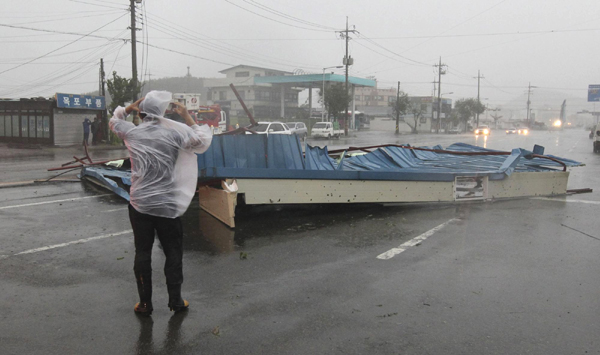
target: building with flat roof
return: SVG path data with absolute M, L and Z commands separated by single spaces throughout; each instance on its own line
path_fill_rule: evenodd
M 227 77 L 219 78 L 205 79 L 205 86 L 208 87 L 207 103 L 216 103 L 230 110 L 230 115 L 236 117 L 244 117 L 245 114 L 229 85 L 233 84 L 249 109 L 257 119 L 272 119 L 291 118 L 297 115 L 298 111 L 302 110 L 298 104 L 298 94 L 305 89 L 309 89 L 309 112 L 312 112 L 312 89 L 320 89 L 327 83 L 345 83 L 345 76 L 341 75 L 325 73 L 321 74 L 296 74 L 285 71 L 245 65 L 239 65 L 219 71 Z M 358 87 L 369 86 L 375 86 L 375 81 L 356 77 L 349 77 L 348 81 L 352 92 Z

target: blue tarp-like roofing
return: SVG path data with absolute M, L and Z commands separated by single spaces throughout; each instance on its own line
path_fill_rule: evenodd
M 303 179 L 427 181 L 453 181 L 456 176 L 488 176 L 493 180 L 500 180 L 514 172 L 537 172 L 562 170 L 562 164 L 546 159 L 529 157 L 533 152 L 518 148 L 512 150 L 511 155 L 454 155 L 389 146 L 378 148 L 364 155 L 344 156 L 340 159 L 333 159 L 328 154 L 327 149 L 306 145 L 304 155 L 300 141 L 295 135 L 239 135 L 235 136 L 214 136 L 213 141 L 208 151 L 198 156 L 199 176 L 200 180 L 230 178 Z M 445 149 L 450 151 L 465 152 L 498 152 L 464 143 L 455 143 Z M 583 164 L 572 160 L 551 156 L 570 166 L 577 166 Z M 431 149 L 443 149 L 440 145 Z

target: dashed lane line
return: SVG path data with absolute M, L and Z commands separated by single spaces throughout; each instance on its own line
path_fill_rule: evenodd
M 461 220 L 457 218 L 453 218 L 449 220 L 416 237 L 402 244 L 396 248 L 393 248 L 377 256 L 377 258 L 383 260 L 387 260 L 403 252 L 408 248 L 419 244 L 429 237 L 431 236 L 445 227 L 449 224 Z
M 81 244 L 86 243 L 92 241 L 104 239 L 125 234 L 132 233 L 131 229 L 128 230 L 97 236 L 73 241 L 69 242 L 51 245 L 24 251 L 15 254 L 9 255 L 0 255 L 0 259 L 4 259 L 10 256 L 14 256 L 28 254 L 36 253 L 53 249 L 60 248 L 76 244 Z
M 25 207 L 41 205 L 55 203 L 65 202 L 69 202 L 84 199 L 96 198 L 100 197 L 109 196 L 113 194 L 103 194 L 101 195 L 89 196 L 74 198 L 58 200 L 47 201 L 35 203 L 17 205 L 7 206 L 0 207 L 0 210 L 8 209 Z

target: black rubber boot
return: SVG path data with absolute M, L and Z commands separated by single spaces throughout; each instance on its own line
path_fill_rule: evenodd
M 189 302 L 181 298 L 181 284 L 167 284 L 167 287 L 169 295 L 169 301 L 168 305 L 171 311 L 179 312 L 187 310 L 189 307 Z
M 137 285 L 140 301 L 135 305 L 134 312 L 144 315 L 151 315 L 153 310 L 152 301 L 152 285 L 151 274 L 149 275 L 138 275 L 136 278 Z

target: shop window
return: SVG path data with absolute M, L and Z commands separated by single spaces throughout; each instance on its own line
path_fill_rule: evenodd
M 12 136 L 14 137 L 18 137 L 20 136 L 19 131 L 19 118 L 18 114 L 14 113 L 13 112 L 12 119 Z
M 26 115 L 22 115 L 21 118 L 21 134 L 20 136 L 24 138 L 29 137 L 28 132 L 28 116 Z
M 0 137 L 4 137 L 5 135 L 5 118 L 4 113 L 0 113 Z
M 30 138 L 35 138 L 36 136 L 36 117 L 34 112 L 30 112 L 29 115 L 29 123 L 28 127 L 29 135 Z
M 37 138 L 42 138 L 44 137 L 44 133 L 43 120 L 42 116 L 37 116 L 36 126 L 37 130 L 36 135 Z
M 43 131 L 44 129 L 43 136 L 45 138 L 50 138 L 50 121 L 49 116 L 43 116 Z
M 236 72 L 235 75 L 237 77 L 249 77 L 250 73 L 247 71 L 243 71 L 245 72 Z

